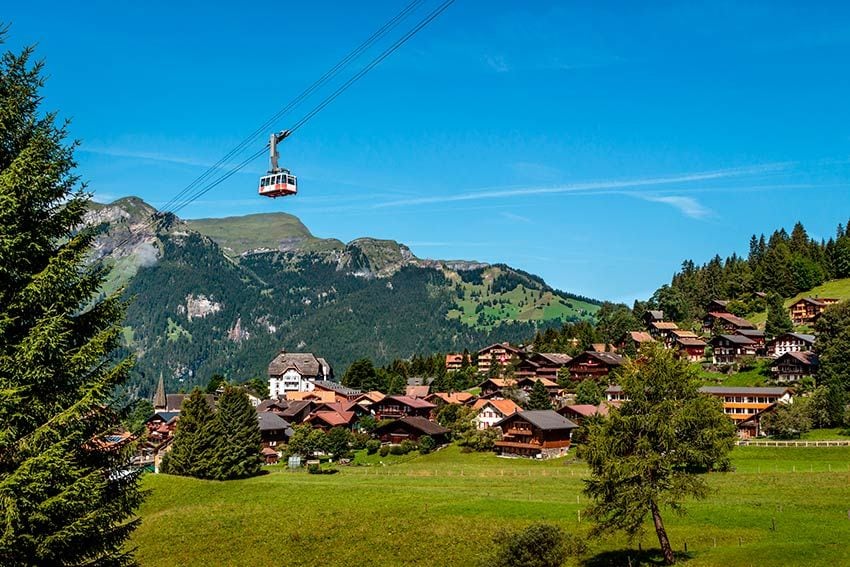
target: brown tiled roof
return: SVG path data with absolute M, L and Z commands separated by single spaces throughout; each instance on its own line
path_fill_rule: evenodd
M 303 392 L 298 392 L 294 391 L 285 393 L 285 399 L 293 401 L 300 400 L 316 400 L 320 402 L 332 402 L 336 400 L 336 395 L 333 391 L 321 390 L 313 390 L 315 391 Z
M 681 329 L 678 329 L 671 331 L 671 334 L 677 337 L 688 337 L 692 338 L 697 337 L 697 334 L 690 330 Z
M 392 400 L 414 408 L 422 409 L 435 408 L 435 405 L 420 398 L 416 398 L 408 396 L 388 396 L 381 401 Z
M 724 320 L 737 327 L 748 328 L 755 328 L 755 325 L 746 319 L 736 316 L 730 313 L 714 312 L 709 314 L 710 316 Z
M 326 411 L 318 411 L 311 414 L 306 420 L 308 422 L 318 421 L 323 421 L 332 427 L 349 425 L 354 418 L 355 414 L 352 412 Z
M 519 413 L 517 419 L 523 419 L 543 430 L 550 430 L 573 429 L 579 427 L 575 423 L 553 410 L 527 410 Z M 514 416 L 507 416 L 495 424 L 498 426 L 510 419 L 514 419 Z
M 537 353 L 537 355 L 542 357 L 554 364 L 567 364 L 573 357 L 563 353 Z
M 604 416 L 608 414 L 610 406 L 606 403 L 602 403 L 597 406 L 589 404 L 578 404 L 565 406 L 557 411 L 562 414 L 565 410 L 570 410 L 585 417 L 596 415 L 600 415 Z
M 454 392 L 450 393 L 439 392 L 428 395 L 425 400 L 433 403 L 438 399 L 448 404 L 465 404 L 474 398 L 474 396 L 467 392 Z
M 375 433 L 380 435 L 382 431 L 403 425 L 414 429 L 424 434 L 432 436 L 449 434 L 449 430 L 435 422 L 429 420 L 422 417 L 404 417 L 397 420 L 395 420 L 376 429 Z
M 483 348 L 478 351 L 479 354 L 495 348 L 501 348 L 513 353 L 517 354 L 521 354 L 522 352 L 521 350 L 512 346 L 508 343 L 495 343 Z
M 800 352 L 787 352 L 785 353 L 774 361 L 773 365 L 776 365 L 783 357 L 789 356 L 797 360 L 806 365 L 811 365 L 815 366 L 818 365 L 818 355 L 811 351 L 802 351 Z
M 698 338 L 692 337 L 680 337 L 676 339 L 676 343 L 682 346 L 689 347 L 704 347 L 708 344 L 706 342 Z
M 405 391 L 405 395 L 410 397 L 421 398 L 426 397 L 429 393 L 430 387 L 427 385 L 407 385 Z
M 638 343 L 650 342 L 654 342 L 654 340 L 650 334 L 646 332 L 642 331 L 631 331 L 630 336 L 632 340 Z
M 600 352 L 588 351 L 587 354 L 592 357 L 596 358 L 605 364 L 618 366 L 623 364 L 624 359 L 622 356 L 615 353 L 607 352 Z
M 721 337 L 735 344 L 742 345 L 752 345 L 756 344 L 754 340 L 742 335 L 738 335 L 722 334 L 712 339 L 712 343 L 716 341 Z
M 678 329 L 678 325 L 674 322 L 658 321 L 650 323 L 650 326 L 658 330 L 671 330 Z

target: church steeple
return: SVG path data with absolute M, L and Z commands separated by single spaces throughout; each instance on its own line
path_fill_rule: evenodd
M 158 385 L 153 399 L 153 405 L 155 410 L 165 410 L 167 407 L 167 400 L 165 392 L 163 376 L 161 372 L 159 379 Z

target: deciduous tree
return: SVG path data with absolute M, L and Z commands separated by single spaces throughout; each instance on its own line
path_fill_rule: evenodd
M 681 513 L 685 497 L 702 498 L 707 494 L 707 483 L 698 472 L 725 465 L 735 437 L 735 425 L 723 414 L 719 400 L 698 393 L 698 374 L 689 365 L 658 345 L 647 345 L 641 349 L 639 359 L 627 361 L 620 376 L 620 383 L 628 399 L 620 408 L 611 408 L 608 419 L 594 421 L 587 425 L 587 442 L 580 447 L 580 454 L 587 462 L 592 476 L 586 480 L 585 493 L 595 501 L 588 511 L 595 523 L 593 534 L 622 530 L 632 538 L 642 533 L 646 518 L 651 516 L 666 563 L 671 564 L 676 560 L 662 518 L 662 510 L 668 508 Z

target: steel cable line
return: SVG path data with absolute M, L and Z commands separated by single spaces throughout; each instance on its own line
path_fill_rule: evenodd
M 358 72 L 350 78 L 332 93 L 295 123 L 287 130 L 290 134 L 295 132 L 326 107 L 352 85 L 389 56 L 446 10 L 455 0 L 445 0 L 415 26 Z M 206 193 L 225 179 L 219 179 L 198 191 L 170 212 L 176 212 Z M 265 152 L 268 147 L 267 143 L 264 149 L 238 166 L 234 171 L 228 173 L 226 177 L 230 177 L 250 161 Z
M 405 34 L 344 83 L 295 123 L 287 132 L 292 133 L 300 128 L 356 82 L 398 49 L 445 11 L 455 0 L 445 0 Z M 205 185 L 177 204 L 178 198 L 172 198 L 168 203 L 176 203 L 168 210 L 163 210 L 153 216 L 151 220 L 141 231 L 152 226 L 167 213 L 173 214 L 187 206 L 232 176 L 265 152 L 270 145 L 266 144 L 264 148 L 241 162 L 224 174 Z M 296 103 L 290 103 L 237 147 L 241 149 L 267 127 L 269 123 L 290 110 Z M 403 17 L 396 16 L 381 28 L 392 29 Z M 422 0 L 415 0 L 399 14 L 407 14 Z M 213 166 L 200 176 L 205 179 L 210 177 L 217 167 Z M 348 64 L 349 60 L 335 71 L 326 73 L 329 79 Z M 121 246 L 133 238 L 133 230 L 116 248 Z M 177 195 L 185 194 L 198 184 L 194 183 Z M 219 164 L 238 151 L 230 151 L 227 156 L 219 160 Z M 298 103 L 309 95 L 298 96 Z M 370 39 L 378 35 L 377 31 Z M 312 93 L 316 88 L 308 89 Z M 325 80 L 315 88 L 328 81 Z M 386 33 L 380 33 L 381 38 Z
M 412 0 L 407 6 L 380 27 L 376 31 L 285 106 L 269 118 L 236 146 L 170 199 L 136 231 L 140 232 L 153 227 L 162 217 L 164 213 L 175 212 L 169 208 L 177 205 L 182 197 L 194 188 L 204 183 L 210 178 L 229 160 L 240 153 L 248 145 L 254 141 L 272 125 L 283 116 L 336 76 L 353 61 L 358 58 L 378 41 L 384 37 L 412 12 L 420 6 L 425 0 Z M 121 247 L 132 239 L 134 230 L 129 235 L 115 247 Z M 236 166 L 236 171 L 244 167 L 244 162 Z M 211 182 L 217 185 L 225 179 Z M 225 174 L 228 179 L 235 171 Z M 250 160 L 256 159 L 257 155 L 253 155 Z M 178 207 L 183 208 L 189 201 Z
M 226 154 L 161 207 L 160 211 L 167 212 L 170 206 L 175 205 L 182 196 L 214 174 L 221 166 L 255 140 L 284 115 L 337 75 L 354 60 L 358 58 L 376 42 L 381 39 L 394 28 L 425 0 L 413 0 L 406 7 L 380 27 L 369 37 L 326 72 L 285 106 L 269 118 Z

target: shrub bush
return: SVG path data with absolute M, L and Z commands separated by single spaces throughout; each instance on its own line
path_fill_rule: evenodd
M 404 440 L 400 446 L 402 450 L 403 454 L 407 454 L 413 451 L 417 450 L 418 446 L 416 443 L 410 440 Z
M 367 454 L 371 455 L 377 453 L 381 448 L 381 442 L 377 440 L 373 439 L 366 442 L 365 446 Z
M 551 524 L 535 523 L 520 531 L 504 534 L 497 538 L 498 549 L 495 559 L 487 563 L 499 567 L 511 567 L 521 565 L 525 567 L 560 567 L 568 557 L 580 555 L 586 551 L 586 544 L 580 537 L 568 537 L 560 527 Z
M 402 445 L 391 445 L 390 448 L 390 454 L 395 455 L 404 455 L 405 453 L 404 449 Z
M 321 468 L 319 464 L 314 463 L 309 465 L 308 464 L 307 471 L 309 474 L 321 474 Z
M 419 452 L 424 455 L 430 453 L 436 447 L 436 443 L 432 437 L 426 435 L 419 439 Z
M 386 457 L 390 452 L 390 448 L 388 445 L 384 445 L 380 447 L 379 454 L 382 457 Z

